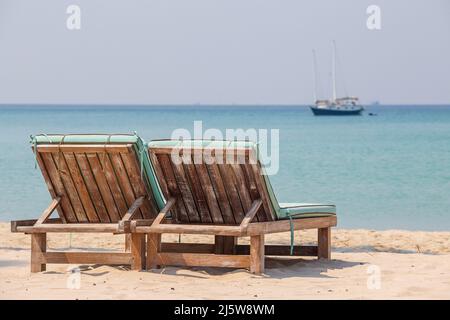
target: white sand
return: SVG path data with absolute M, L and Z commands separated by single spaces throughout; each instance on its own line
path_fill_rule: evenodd
M 99 266 L 81 266 L 80 289 L 69 289 L 67 283 L 70 278 L 69 265 L 48 265 L 46 272 L 35 274 L 29 273 L 29 236 L 21 234 L 11 234 L 7 223 L 0 223 L 0 299 L 175 299 L 377 299 L 450 299 L 450 232 L 371 231 L 365 230 L 333 230 L 333 260 L 328 262 L 310 258 L 288 258 L 267 259 L 265 276 L 253 276 L 246 270 L 207 268 L 180 268 L 170 267 L 150 272 L 140 272 L 130 271 L 123 267 Z M 77 234 L 71 238 L 72 250 L 85 250 L 91 248 L 107 248 L 122 249 L 124 236 Z M 67 248 L 70 244 L 70 235 L 52 234 L 48 236 L 50 249 Z M 296 233 L 296 243 L 311 244 L 315 238 L 315 231 Z M 289 244 L 289 233 L 267 236 L 267 243 Z M 183 236 L 183 242 L 212 241 L 211 237 L 193 236 Z M 380 288 L 376 288 L 378 269 L 380 273 Z M 174 236 L 165 239 L 174 242 L 178 237 Z M 248 239 L 240 239 L 244 244 Z

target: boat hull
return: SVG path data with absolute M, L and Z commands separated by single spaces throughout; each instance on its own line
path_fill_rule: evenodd
M 314 115 L 319 116 L 354 116 L 361 115 L 363 108 L 347 110 L 343 109 L 336 109 L 324 108 L 310 107 Z

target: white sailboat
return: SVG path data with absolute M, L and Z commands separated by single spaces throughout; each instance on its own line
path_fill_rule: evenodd
M 331 100 L 322 100 L 317 98 L 317 62 L 315 52 L 313 49 L 314 87 L 314 97 L 315 105 L 310 107 L 314 115 L 360 115 L 364 108 L 359 102 L 359 98 L 352 96 L 347 96 L 339 98 L 337 97 L 336 80 L 336 45 L 333 40 L 332 69 L 332 91 L 333 91 Z

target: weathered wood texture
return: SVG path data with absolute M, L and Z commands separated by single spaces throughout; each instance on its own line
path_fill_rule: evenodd
M 215 236 L 215 253 L 218 254 L 236 254 L 237 237 L 229 236 Z
M 134 218 L 154 218 L 158 212 L 157 206 L 150 192 L 141 177 L 140 167 L 136 153 L 132 145 L 121 144 L 97 145 L 37 145 L 37 160 L 50 193 L 53 198 L 61 198 L 56 208 L 63 222 L 70 223 L 117 223 L 126 215 L 128 210 L 138 198 L 143 197 L 143 203 L 136 212 Z
M 60 200 L 60 199 L 58 196 L 57 198 L 52 200 L 51 204 L 49 206 L 42 214 L 40 218 L 36 221 L 36 225 L 38 225 L 42 224 L 47 221 L 53 212 L 59 204 Z
M 29 226 L 18 226 L 16 231 L 20 232 L 33 234 L 34 233 L 86 233 L 122 233 L 118 228 L 118 223 L 46 223 L 44 224 Z
M 234 240 L 228 240 L 230 245 L 233 245 L 233 250 L 228 249 L 225 247 L 221 247 L 225 249 L 218 250 L 217 243 L 213 244 L 207 243 L 165 243 L 157 242 L 159 247 L 159 252 L 197 253 L 224 254 L 250 255 L 250 245 L 243 245 L 235 244 L 236 242 L 235 237 L 228 237 Z M 290 245 L 265 245 L 265 256 L 291 256 L 290 251 Z M 305 246 L 295 245 L 292 256 L 317 256 L 318 252 L 317 246 Z M 231 246 L 227 247 L 231 249 Z
M 132 264 L 131 265 L 131 269 L 134 270 L 141 270 L 145 269 L 145 234 L 140 234 L 135 233 L 131 234 L 131 254 L 133 258 Z
M 147 270 L 149 270 L 155 268 L 158 264 L 158 257 L 161 251 L 161 234 L 153 233 L 149 233 L 151 234 L 147 234 L 147 249 L 146 266 Z
M 247 218 L 246 226 L 250 221 L 273 221 L 277 219 L 269 202 L 268 193 L 261 171 L 260 164 L 254 162 L 253 150 L 249 149 L 236 150 L 228 149 L 201 149 L 191 148 L 185 149 L 169 148 L 157 148 L 149 147 L 149 153 L 160 185 L 166 199 L 174 197 L 178 200 L 171 210 L 172 216 L 175 223 L 193 224 L 238 225 L 245 219 L 245 215 L 251 210 L 256 201 L 262 200 L 262 205 Z M 178 158 L 171 155 L 178 154 Z
M 292 228 L 289 220 L 279 220 L 272 222 L 265 222 L 251 223 L 248 228 L 246 234 L 250 236 L 253 235 L 275 233 L 288 231 Z M 331 216 L 327 217 L 310 218 L 294 219 L 292 221 L 292 226 L 294 230 L 301 230 L 321 228 L 326 228 L 336 226 L 337 222 L 336 216 Z
M 137 220 L 132 223 L 131 231 L 141 233 L 159 233 L 190 234 L 203 234 L 227 236 L 248 236 L 262 234 L 266 234 L 290 231 L 291 227 L 289 220 L 282 220 L 266 222 L 254 222 L 249 224 L 246 230 L 239 226 L 199 224 L 178 224 L 171 220 L 166 220 L 164 224 L 160 224 L 157 226 L 151 226 L 151 221 Z M 331 216 L 329 217 L 311 218 L 297 219 L 293 220 L 293 225 L 294 230 L 300 230 L 322 228 L 336 226 L 337 221 L 336 216 Z M 18 227 L 19 229 L 26 227 Z
M 118 265 L 133 265 L 133 258 L 131 253 L 121 252 L 46 252 L 44 253 L 36 254 L 36 259 L 37 263 L 44 264 L 95 264 Z M 38 271 L 33 271 L 33 268 L 31 272 L 40 272 Z
M 168 252 L 189 253 L 217 253 L 215 244 L 207 243 L 161 243 L 160 248 L 161 248 L 160 252 Z
M 131 234 L 130 247 L 131 247 L 129 252 L 69 252 L 59 251 L 47 252 L 47 233 L 33 233 L 31 236 L 31 272 L 34 273 L 44 271 L 46 270 L 46 264 L 97 264 L 120 265 L 131 265 L 132 270 L 141 270 L 145 268 L 145 234 Z
M 289 245 L 265 245 L 265 256 L 291 256 L 291 249 Z M 297 245 L 293 247 L 293 252 L 292 256 L 317 256 L 318 252 L 317 246 L 303 246 Z M 236 254 L 250 254 L 250 245 L 236 245 Z
M 318 258 L 321 259 L 325 259 L 327 260 L 331 259 L 331 228 L 319 228 L 318 231 Z
M 203 254 L 201 253 L 171 253 L 163 252 L 158 254 L 156 260 L 156 264 L 164 266 L 166 265 L 175 266 L 190 266 L 213 267 L 242 268 L 248 268 L 250 259 L 248 255 Z
M 127 233 L 129 234 L 125 234 L 125 247 L 124 245 L 125 252 L 131 252 L 131 234 Z
M 12 233 L 23 232 L 27 232 L 23 230 L 23 228 L 28 229 L 30 229 L 37 223 L 38 219 L 30 219 L 26 220 L 19 220 L 11 221 L 11 231 Z M 46 220 L 47 225 L 48 224 L 61 224 L 62 220 L 59 218 L 51 218 Z
M 250 236 L 250 272 L 258 275 L 263 273 L 265 268 L 265 254 L 264 235 Z
M 47 246 L 46 245 L 47 240 L 46 239 L 46 235 L 47 234 L 44 233 L 40 234 L 32 234 L 31 237 L 31 272 L 33 273 L 38 272 L 45 271 L 46 269 L 45 261 L 43 261 L 39 258 L 44 254 L 45 254 Z
M 160 224 L 156 226 L 138 226 L 133 229 L 133 223 L 131 227 L 132 232 L 143 233 L 159 233 L 188 234 L 198 234 L 213 235 L 236 236 L 243 236 L 240 226 L 211 225 L 188 224 L 184 224 L 168 223 L 166 224 Z

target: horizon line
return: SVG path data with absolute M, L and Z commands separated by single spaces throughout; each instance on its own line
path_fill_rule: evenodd
M 241 104 L 237 103 L 181 103 L 134 103 L 130 104 L 120 103 L 0 103 L 0 107 L 15 106 L 32 106 L 69 107 L 73 106 L 82 107 L 96 106 L 109 107 L 121 107 L 125 106 L 130 107 L 268 107 L 266 106 L 275 107 L 308 107 L 312 105 L 311 103 L 307 104 L 288 104 L 266 103 L 268 104 L 256 103 L 252 104 L 248 103 Z M 361 104 L 365 106 L 438 106 L 450 106 L 450 102 L 448 103 L 377 103 Z

